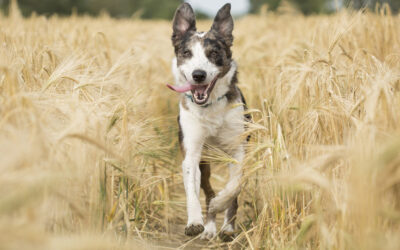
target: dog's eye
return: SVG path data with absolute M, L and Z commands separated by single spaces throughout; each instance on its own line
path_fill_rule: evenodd
M 214 50 L 212 51 L 211 51 L 210 55 L 213 57 L 217 57 L 219 55 L 218 51 Z
M 183 56 L 186 57 L 190 57 L 191 55 L 191 51 L 190 50 L 186 50 L 183 52 Z

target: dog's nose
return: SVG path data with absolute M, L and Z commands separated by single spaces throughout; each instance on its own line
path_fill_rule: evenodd
M 193 80 L 197 82 L 197 83 L 201 83 L 202 82 L 206 79 L 207 73 L 203 70 L 194 70 L 192 74 Z

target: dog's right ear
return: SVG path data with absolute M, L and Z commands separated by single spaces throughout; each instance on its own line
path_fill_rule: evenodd
M 231 8 L 231 4 L 227 3 L 218 11 L 213 23 L 212 28 L 210 29 L 214 30 L 223 37 L 228 46 L 232 46 L 233 38 L 232 33 L 234 25 L 233 23 L 233 19 L 230 13 Z
M 195 15 L 193 10 L 189 3 L 182 3 L 177 9 L 174 16 L 173 23 L 173 30 L 172 41 L 175 45 L 175 42 L 179 39 L 186 33 L 189 31 L 196 31 L 196 24 Z

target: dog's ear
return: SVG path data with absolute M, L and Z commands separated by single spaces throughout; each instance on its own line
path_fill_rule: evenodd
M 233 42 L 233 37 L 232 33 L 234 25 L 233 23 L 233 19 L 230 13 L 231 8 L 231 4 L 227 3 L 219 10 L 215 17 L 211 30 L 215 31 L 223 37 L 226 42 L 228 46 L 231 46 Z
M 173 23 L 173 32 L 172 39 L 173 43 L 189 31 L 196 31 L 196 24 L 195 15 L 193 10 L 189 3 L 182 3 L 177 9 L 174 16 Z

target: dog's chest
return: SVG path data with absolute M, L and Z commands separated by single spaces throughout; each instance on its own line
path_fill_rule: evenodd
M 202 127 L 208 132 L 205 133 L 209 136 L 216 136 L 220 130 L 221 130 L 225 127 L 226 123 L 226 117 L 224 113 L 222 112 L 215 112 L 210 111 L 212 112 L 201 112 L 198 116 L 198 120 Z
M 181 122 L 185 122 L 184 127 L 193 127 L 201 128 L 199 132 L 201 133 L 203 138 L 205 138 L 207 143 L 225 147 L 233 143 L 244 131 L 243 106 L 239 106 L 233 107 L 225 100 L 208 108 L 191 107 L 187 110 L 181 110 L 181 114 L 185 117 L 190 117 L 193 119 L 185 119 Z

